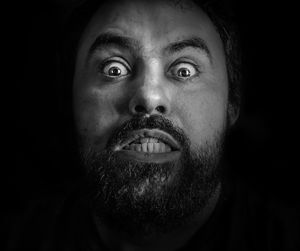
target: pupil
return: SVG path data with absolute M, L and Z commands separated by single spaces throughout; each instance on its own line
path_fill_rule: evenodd
M 183 77 L 187 77 L 190 76 L 190 71 L 187 69 L 181 69 L 179 72 L 179 76 Z
M 121 72 L 119 68 L 115 67 L 113 67 L 109 70 L 109 74 L 112 75 L 116 75 L 114 76 L 118 75 L 116 76 L 120 75 Z

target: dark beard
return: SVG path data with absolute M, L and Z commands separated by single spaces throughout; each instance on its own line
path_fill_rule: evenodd
M 220 182 L 219 164 L 223 139 L 223 134 L 208 142 L 195 151 L 191 152 L 190 141 L 181 129 L 176 127 L 168 120 L 160 116 L 152 116 L 148 118 L 135 118 L 127 122 L 114 133 L 108 143 L 107 148 L 99 153 L 92 145 L 88 150 L 82 148 L 81 155 L 84 167 L 87 171 L 87 181 L 90 201 L 97 217 L 105 224 L 132 235 L 150 235 L 154 233 L 168 232 L 181 226 L 202 210 L 206 205 Z M 181 156 L 179 160 L 161 164 L 141 162 L 121 159 L 112 149 L 120 139 L 125 138 L 130 131 L 146 128 L 151 129 L 155 128 L 166 132 L 173 136 L 182 146 Z

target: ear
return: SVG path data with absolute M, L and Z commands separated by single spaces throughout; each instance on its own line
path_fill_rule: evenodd
M 233 126 L 236 122 L 239 116 L 240 112 L 240 107 L 237 105 L 235 105 L 231 103 L 229 103 L 228 110 L 228 118 L 230 126 Z

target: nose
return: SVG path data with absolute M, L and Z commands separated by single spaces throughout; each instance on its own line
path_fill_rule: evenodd
M 152 115 L 156 114 L 157 115 L 167 115 L 170 111 L 170 96 L 168 90 L 168 88 L 164 82 L 163 77 L 160 77 L 158 70 L 153 69 L 143 76 L 140 80 L 136 82 L 135 87 L 134 93 L 130 100 L 129 105 L 129 112 L 133 115 L 146 115 L 144 114 Z
M 134 96 L 131 100 L 129 106 L 129 110 L 132 115 L 142 115 L 147 114 L 151 115 L 156 114 L 165 115 L 170 112 L 169 111 L 169 107 L 168 102 L 164 94 L 159 90 L 148 88 L 142 88 L 136 92 Z

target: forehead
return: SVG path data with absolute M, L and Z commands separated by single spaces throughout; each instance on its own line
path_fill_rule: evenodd
M 172 1 L 154 0 L 150 1 L 140 0 L 116 0 L 101 5 L 93 17 L 92 17 L 81 38 L 80 45 L 84 44 L 87 46 L 93 42 L 101 32 L 115 32 L 125 36 L 133 37 L 140 41 L 144 41 L 150 46 L 151 41 L 156 44 L 167 42 L 192 35 L 199 35 L 210 44 L 215 44 L 220 47 L 221 41 L 217 32 L 207 15 L 197 6 L 190 2 L 175 3 L 179 1 Z M 89 48 L 83 48 L 86 50 Z

